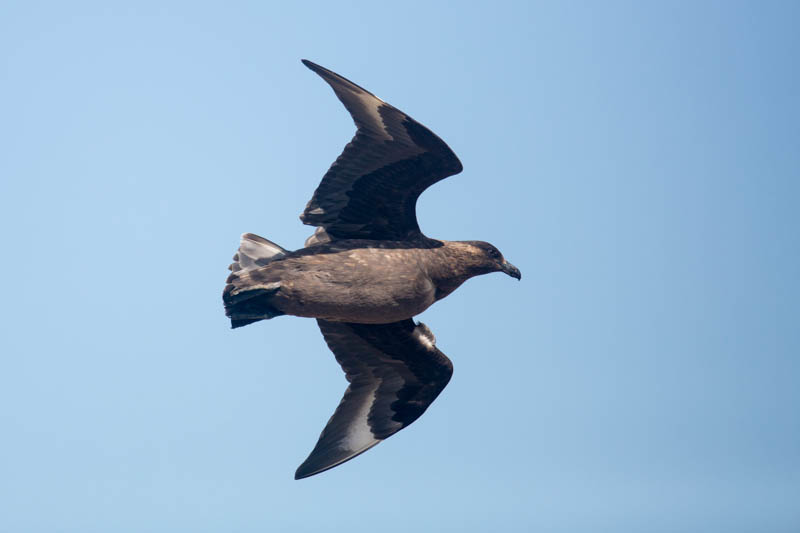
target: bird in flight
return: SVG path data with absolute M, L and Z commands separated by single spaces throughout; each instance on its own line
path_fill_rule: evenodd
M 296 471 L 295 480 L 311 476 L 339 465 L 359 455 L 418 419 L 447 385 L 453 372 L 452 362 L 436 347 L 435 337 L 426 325 L 412 319 L 473 276 L 500 271 L 519 280 L 522 274 L 491 244 L 479 241 L 446 241 L 429 238 L 420 231 L 416 216 L 416 202 L 421 193 L 431 185 L 462 170 L 461 162 L 443 141 L 423 125 L 346 78 L 304 59 L 305 66 L 324 78 L 351 115 L 357 127 L 355 136 L 328 170 L 300 217 L 303 223 L 317 228 L 300 250 L 289 251 L 268 240 L 250 233 L 243 234 L 223 294 L 224 309 L 234 328 L 283 315 L 315 318 L 325 341 L 345 373 L 349 386 L 310 454 Z

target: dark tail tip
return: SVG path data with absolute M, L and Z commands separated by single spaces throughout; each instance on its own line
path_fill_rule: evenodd
M 231 328 L 236 329 L 250 324 L 262 320 L 261 318 L 256 318 L 254 319 L 231 319 Z

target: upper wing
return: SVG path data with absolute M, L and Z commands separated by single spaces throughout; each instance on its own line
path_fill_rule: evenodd
M 339 405 L 322 432 L 314 449 L 296 471 L 295 479 L 311 476 L 336 466 L 362 453 L 418 419 L 449 382 L 453 367 L 449 359 L 435 347 L 435 338 L 424 324 L 416 324 L 410 319 L 388 324 L 363 324 L 332 322 L 318 319 L 319 326 L 328 345 L 345 372 L 349 385 Z
M 357 238 L 383 240 L 404 240 L 420 233 L 415 210 L 417 198 L 427 187 L 462 170 L 462 165 L 450 148 L 432 132 L 402 112 L 345 78 L 307 60 L 303 60 L 304 64 L 323 78 L 332 88 L 351 115 L 358 129 L 354 137 L 327 172 L 300 218 L 305 224 L 322 227 L 331 239 Z M 312 238 L 308 244 L 313 244 L 322 240 Z

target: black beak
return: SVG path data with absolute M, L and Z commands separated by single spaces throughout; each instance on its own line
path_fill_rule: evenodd
M 501 270 L 508 275 L 521 281 L 521 273 L 519 269 L 507 261 L 503 261 L 505 262 L 501 266 Z

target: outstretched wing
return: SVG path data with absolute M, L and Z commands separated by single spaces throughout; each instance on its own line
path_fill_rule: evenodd
M 351 115 L 357 127 L 357 133 L 325 175 L 300 218 L 306 224 L 323 228 L 327 235 L 321 238 L 311 237 L 307 246 L 329 239 L 356 238 L 382 240 L 405 240 L 420 235 L 415 208 L 418 197 L 427 187 L 462 170 L 462 165 L 454 153 L 439 137 L 407 115 L 345 78 L 307 60 L 303 60 L 304 64 L 323 78 L 332 88 Z
M 301 479 L 334 467 L 362 453 L 418 419 L 449 382 L 453 367 L 449 359 L 435 347 L 435 338 L 425 324 L 416 324 L 410 319 L 388 324 L 363 324 L 332 322 L 319 319 L 318 323 L 326 342 L 345 372 L 349 385 L 339 405 L 322 432 L 314 449 L 297 470 L 294 478 Z

